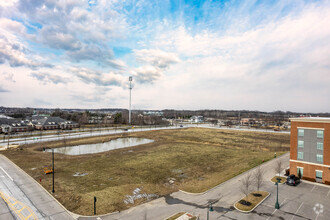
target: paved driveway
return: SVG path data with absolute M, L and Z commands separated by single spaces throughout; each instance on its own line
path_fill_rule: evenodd
M 214 219 L 228 220 L 229 219 L 277 219 L 300 220 L 312 219 L 313 220 L 330 220 L 330 187 L 307 182 L 304 181 L 296 187 L 290 186 L 284 184 L 279 186 L 279 199 L 280 207 L 279 211 L 274 208 L 276 200 L 276 187 L 268 183 L 266 189 L 273 194 L 267 199 L 257 208 L 252 213 L 248 214 L 239 213 L 238 211 L 229 211 L 219 216 L 214 216 Z

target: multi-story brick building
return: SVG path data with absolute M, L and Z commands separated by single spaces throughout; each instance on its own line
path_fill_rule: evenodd
M 299 169 L 304 179 L 330 184 L 330 118 L 312 117 L 307 117 L 305 118 L 291 118 L 291 128 L 290 151 L 290 173 L 298 175 Z

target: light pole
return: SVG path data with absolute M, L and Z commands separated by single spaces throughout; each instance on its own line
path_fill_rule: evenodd
M 96 196 L 94 196 L 94 215 L 96 215 L 96 204 L 97 200 Z
M 129 76 L 129 88 L 130 92 L 129 99 L 129 124 L 131 124 L 131 92 L 132 88 L 131 84 L 132 80 L 132 76 Z
M 207 220 L 209 220 L 209 212 L 212 211 L 210 212 L 214 211 L 214 210 L 211 203 L 208 204 L 207 213 Z
M 52 189 L 52 193 L 54 193 L 55 192 L 54 187 L 54 171 L 55 173 L 54 166 L 54 149 L 52 149 L 52 163 L 53 173 L 52 171 L 53 176 L 52 174 L 53 179 L 52 180 L 53 184 Z
M 277 194 L 275 206 L 276 209 L 280 209 L 280 206 L 278 200 L 278 186 L 280 182 L 280 179 L 277 179 L 277 182 L 275 184 L 277 187 Z
M 9 147 L 10 135 L 11 131 L 9 132 L 8 133 L 8 142 L 7 149 L 9 149 Z

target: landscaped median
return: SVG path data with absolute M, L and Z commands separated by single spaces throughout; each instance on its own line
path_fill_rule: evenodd
M 260 191 L 258 192 L 253 192 L 249 194 L 235 203 L 234 206 L 238 211 L 245 212 L 250 212 L 252 211 L 267 198 L 270 194 L 269 192 L 264 191 Z
M 286 177 L 278 176 L 274 176 L 271 180 L 271 182 L 275 183 L 279 180 L 277 179 L 280 179 L 280 182 L 278 183 L 282 184 L 286 182 Z

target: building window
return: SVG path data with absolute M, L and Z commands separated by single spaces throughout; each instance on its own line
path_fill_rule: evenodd
M 300 148 L 304 148 L 304 141 L 300 140 L 298 140 L 298 147 Z
M 317 130 L 317 138 L 323 138 L 323 135 L 324 131 L 322 130 Z
M 304 135 L 304 129 L 298 129 L 298 135 L 299 137 L 303 137 Z
M 299 170 L 302 178 L 303 175 L 303 168 L 301 167 L 297 167 L 297 175 L 299 178 Z
M 305 153 L 301 152 L 298 152 L 298 159 L 304 160 L 303 159 L 303 154 Z
M 323 163 L 323 155 L 317 154 L 316 156 L 317 162 Z
M 317 150 L 323 150 L 323 143 L 319 142 L 317 142 Z
M 323 172 L 321 171 L 316 170 L 316 178 L 322 179 L 322 176 Z

